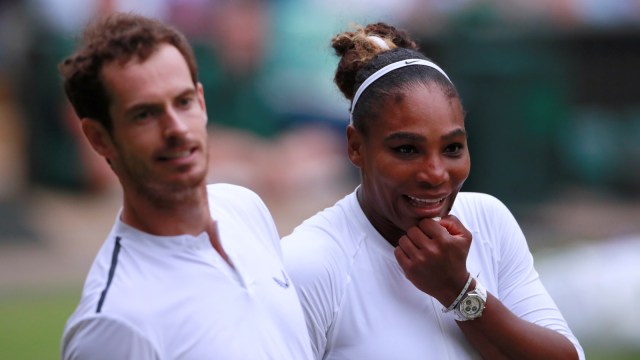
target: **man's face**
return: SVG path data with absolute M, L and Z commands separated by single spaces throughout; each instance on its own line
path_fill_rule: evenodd
M 376 120 L 371 121 L 367 135 L 358 134 L 350 127 L 349 145 L 351 161 L 361 170 L 362 182 L 359 198 L 364 211 L 377 230 L 390 241 L 395 241 L 410 227 L 415 225 L 423 218 L 441 217 L 447 215 L 470 170 L 470 158 L 468 153 L 463 111 L 459 99 L 448 97 L 436 84 L 427 86 L 419 84 L 396 96 L 392 95 L 381 107 Z
M 188 192 L 204 184 L 208 165 L 206 115 L 201 84 L 194 85 L 186 62 L 180 52 L 172 45 L 163 45 L 144 62 L 135 58 L 124 64 L 110 63 L 103 68 L 102 76 L 110 101 L 109 111 L 114 129 L 107 145 L 108 150 L 106 154 L 125 191 L 130 190 L 153 198 L 166 199 Z

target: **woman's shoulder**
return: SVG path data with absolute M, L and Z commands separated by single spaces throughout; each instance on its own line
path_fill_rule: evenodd
M 335 291 L 341 292 L 348 281 L 348 277 L 354 263 L 354 258 L 358 256 L 358 248 L 362 241 L 362 235 L 357 236 L 349 225 L 343 208 L 337 205 L 323 210 L 305 221 L 294 229 L 292 233 L 282 238 L 281 245 L 285 267 L 298 287 L 304 291 L 311 291 L 322 294 L 322 298 L 331 299 L 336 297 Z
M 328 242 L 331 240 L 341 242 L 343 237 L 348 237 L 348 235 L 358 223 L 357 218 L 359 215 L 357 205 L 357 201 L 354 194 L 349 194 L 335 203 L 335 204 L 320 211 L 305 220 L 293 230 L 293 232 L 284 238 L 290 238 L 294 237 L 308 240 L 317 239 L 326 239 L 322 242 Z
M 477 192 L 460 192 L 455 201 L 451 213 L 457 217 L 467 226 L 474 231 L 479 231 L 501 227 L 505 224 L 514 224 L 515 220 L 512 213 L 502 201 L 493 195 Z
M 353 203 L 356 197 L 351 194 L 336 202 L 333 206 L 324 209 L 307 219 L 295 228 L 292 233 L 282 238 L 283 252 L 296 253 L 296 257 L 305 258 L 309 261 L 313 259 L 331 259 L 335 260 L 348 258 L 352 252 L 360 236 L 356 236 L 358 223 L 355 218 L 359 215 L 354 214 Z
M 503 211 L 508 210 L 505 204 L 498 198 L 490 194 L 478 192 L 460 192 L 455 201 L 452 210 L 453 212 L 460 211 L 478 210 L 491 211 Z

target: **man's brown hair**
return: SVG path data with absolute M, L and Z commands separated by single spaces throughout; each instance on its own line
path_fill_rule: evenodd
M 131 13 L 114 13 L 107 16 L 94 19 L 86 28 L 81 39 L 81 46 L 58 66 L 63 79 L 63 83 L 66 94 L 79 118 L 92 118 L 100 121 L 107 130 L 111 131 L 112 125 L 108 111 L 110 100 L 101 77 L 101 71 L 104 65 L 116 61 L 120 64 L 124 64 L 134 58 L 144 61 L 164 44 L 169 44 L 175 46 L 183 56 L 188 65 L 193 82 L 197 85 L 197 66 L 193 51 L 185 36 L 176 29 L 163 23 L 158 20 Z

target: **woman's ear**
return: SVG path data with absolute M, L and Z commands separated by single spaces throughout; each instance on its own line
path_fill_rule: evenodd
M 83 118 L 81 121 L 82 130 L 86 138 L 94 150 L 99 154 L 108 160 L 115 154 L 114 145 L 110 134 L 100 122 L 91 118 Z
M 361 152 L 363 151 L 363 139 L 361 134 L 356 130 L 354 126 L 350 124 L 346 129 L 348 152 L 348 156 L 350 160 L 356 167 L 361 168 L 362 164 L 362 156 Z

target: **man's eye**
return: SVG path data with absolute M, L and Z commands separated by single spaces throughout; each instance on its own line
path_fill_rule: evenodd
M 148 118 L 151 116 L 151 112 L 147 110 L 138 112 L 134 115 L 134 119 L 137 120 L 143 120 Z
M 181 107 L 188 107 L 193 101 L 194 100 L 190 97 L 186 97 L 178 100 L 178 105 Z

